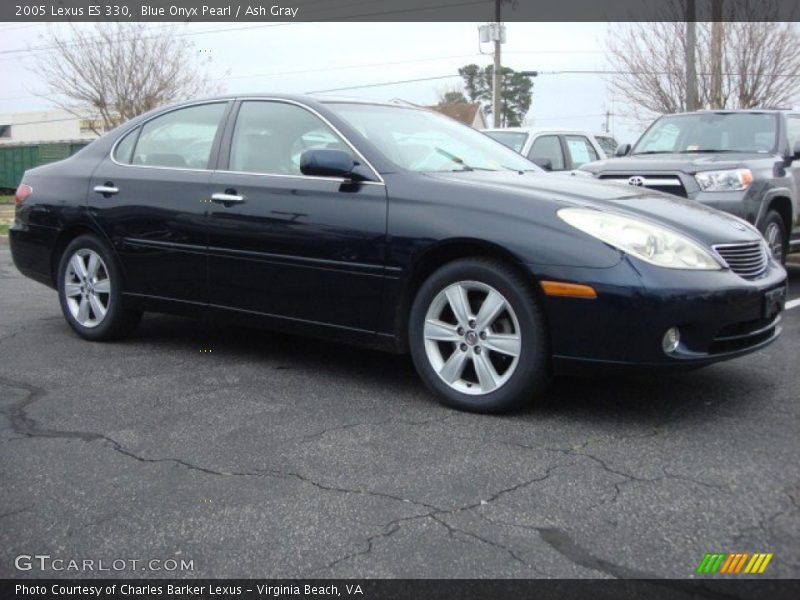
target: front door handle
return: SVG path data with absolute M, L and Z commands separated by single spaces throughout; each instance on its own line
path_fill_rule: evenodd
M 246 202 L 244 196 L 233 193 L 229 193 L 233 190 L 228 190 L 224 193 L 216 193 L 211 196 L 211 200 L 216 203 L 227 205 Z
M 106 197 L 119 193 L 119 188 L 115 186 L 111 182 L 107 182 L 102 185 L 98 185 L 94 187 L 94 192 L 104 195 Z

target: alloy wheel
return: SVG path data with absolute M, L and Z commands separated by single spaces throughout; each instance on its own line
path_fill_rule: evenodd
M 771 250 L 774 257 L 777 261 L 781 262 L 783 258 L 784 246 L 783 232 L 779 224 L 774 222 L 768 224 L 764 234 L 767 243 Z
M 99 325 L 105 319 L 110 305 L 111 291 L 111 280 L 107 267 L 100 255 L 92 249 L 84 248 L 76 251 L 68 261 L 64 279 L 64 291 L 68 308 L 73 319 L 82 326 L 88 328 L 93 328 Z
M 426 355 L 433 369 L 448 386 L 462 393 L 473 395 L 488 394 L 500 388 L 511 378 L 517 367 L 522 346 L 521 329 L 515 313 L 507 299 L 493 287 L 478 281 L 459 281 L 448 286 L 436 295 L 426 313 L 423 333 Z

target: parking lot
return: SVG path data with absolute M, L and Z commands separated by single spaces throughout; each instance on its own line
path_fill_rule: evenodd
M 769 577 L 800 578 L 800 306 L 786 311 L 782 339 L 758 354 L 686 374 L 557 380 L 547 400 L 522 413 L 493 417 L 459 413 L 440 407 L 419 381 L 408 358 L 323 342 L 148 314 L 133 339 L 111 345 L 82 342 L 62 320 L 55 292 L 21 276 L 12 265 L 6 240 L 0 242 L 0 496 L 0 577 L 110 576 L 99 572 L 18 571 L 14 565 L 17 555 L 47 554 L 64 560 L 191 560 L 191 569 L 169 573 L 125 567 L 122 576 L 261 577 L 691 577 L 706 552 L 774 552 Z M 791 267 L 791 299 L 800 298 L 800 260 Z

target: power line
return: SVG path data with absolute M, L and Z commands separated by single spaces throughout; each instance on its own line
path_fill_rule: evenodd
M 469 58 L 478 56 L 477 52 L 472 54 L 452 55 L 395 61 L 376 63 L 367 63 L 321 67 L 309 69 L 247 74 L 248 75 L 237 75 L 212 78 L 213 81 L 226 81 L 230 80 L 303 74 L 360 68 L 368 68 L 375 67 L 392 66 L 461 58 Z M 31 95 L 8 97 L 0 97 L 0 102 L 7 101 L 36 98 L 40 98 L 41 95 L 35 94 Z
M 439 80 L 457 77 L 462 77 L 458 74 L 454 74 L 450 75 L 438 76 L 413 79 L 392 81 L 345 87 L 322 90 L 307 91 L 306 94 L 318 94 L 341 91 L 379 87 L 395 85 L 428 81 Z

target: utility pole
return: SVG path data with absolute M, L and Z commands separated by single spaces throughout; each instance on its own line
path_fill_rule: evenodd
M 697 80 L 696 65 L 695 61 L 697 40 L 696 39 L 696 13 L 695 0 L 687 0 L 686 19 L 686 54 L 685 58 L 686 86 L 686 111 L 692 111 L 697 110 Z
M 710 94 L 711 104 L 710 108 L 716 109 L 723 108 L 722 91 L 723 38 L 722 7 L 722 0 L 712 0 L 711 5 L 711 87 Z
M 496 30 L 494 36 L 494 60 L 492 90 L 493 96 L 493 108 L 492 108 L 494 127 L 498 129 L 501 125 L 501 80 L 502 76 L 501 69 L 501 47 L 502 43 L 501 22 L 501 7 L 503 0 L 495 0 L 495 22 Z

